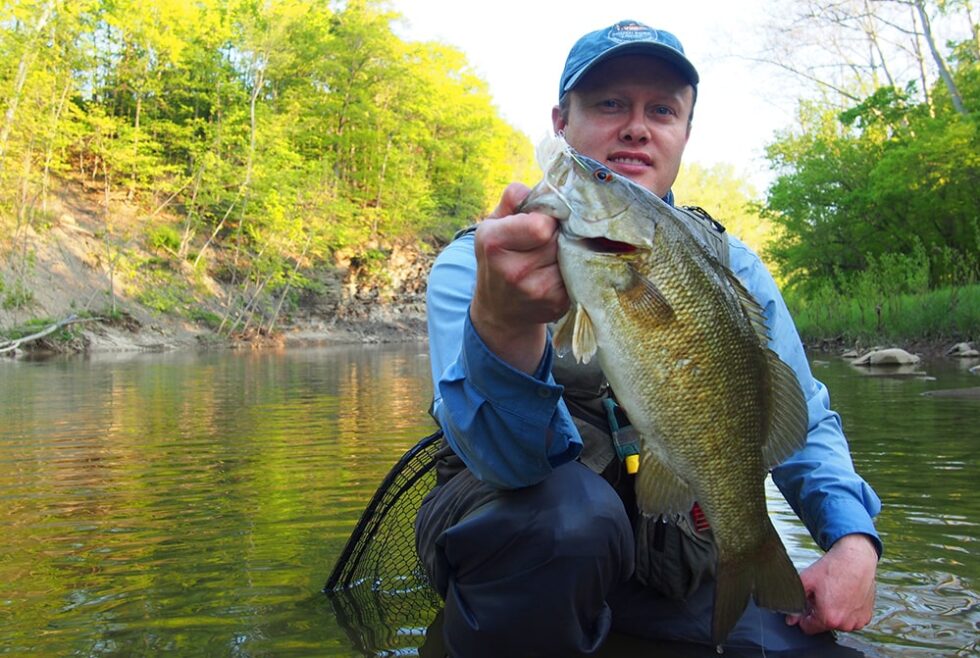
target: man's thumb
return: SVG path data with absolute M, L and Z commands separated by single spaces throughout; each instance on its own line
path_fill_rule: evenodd
M 488 218 L 499 218 L 512 215 L 523 201 L 524 201 L 530 192 L 530 188 L 524 184 L 515 182 L 508 185 L 505 189 L 497 206 L 488 216 Z

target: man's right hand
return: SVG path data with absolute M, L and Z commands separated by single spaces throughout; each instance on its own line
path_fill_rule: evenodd
M 497 356 L 514 367 L 527 373 L 533 373 L 539 365 L 547 338 L 546 324 L 561 317 L 568 310 L 569 301 L 557 263 L 558 222 L 552 217 L 538 212 L 513 214 L 530 191 L 525 185 L 514 183 L 506 188 L 495 211 L 478 226 L 475 236 L 477 267 L 476 287 L 470 308 L 471 323 L 482 339 Z

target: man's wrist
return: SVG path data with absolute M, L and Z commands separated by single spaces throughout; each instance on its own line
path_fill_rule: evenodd
M 547 338 L 547 325 L 543 324 L 532 325 L 501 323 L 494 317 L 481 312 L 475 300 L 470 309 L 470 321 L 477 334 L 491 352 L 507 364 L 523 372 L 530 374 L 536 371 L 543 355 Z
M 831 550 L 836 549 L 841 552 L 845 551 L 856 556 L 863 556 L 872 557 L 876 563 L 879 557 L 875 541 L 872 537 L 864 533 L 853 533 L 842 536 L 838 539 L 831 548 Z

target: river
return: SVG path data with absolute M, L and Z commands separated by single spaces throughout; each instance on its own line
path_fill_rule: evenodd
M 425 625 L 400 625 L 376 647 L 367 647 L 321 590 L 356 521 L 383 476 L 401 453 L 434 428 L 425 411 L 432 392 L 424 343 L 280 350 L 78 356 L 36 360 L 0 360 L 0 653 L 19 655 L 142 655 L 176 651 L 179 655 L 300 656 L 414 655 L 425 634 Z M 934 390 L 980 386 L 961 361 L 937 360 L 908 373 L 868 373 L 838 359 L 817 357 L 813 364 L 844 420 L 856 465 L 881 496 L 885 509 L 877 521 L 885 542 L 874 621 L 864 631 L 844 635 L 868 655 L 893 656 L 977 655 L 980 497 L 976 454 L 980 444 L 980 400 L 927 395 Z M 772 487 L 770 505 L 793 559 L 802 567 L 818 555 L 811 541 Z

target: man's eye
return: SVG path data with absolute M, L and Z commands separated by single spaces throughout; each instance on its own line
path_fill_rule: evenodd
M 659 115 L 668 116 L 673 115 L 674 113 L 673 109 L 669 107 L 665 106 L 658 106 L 654 109 L 654 113 Z

